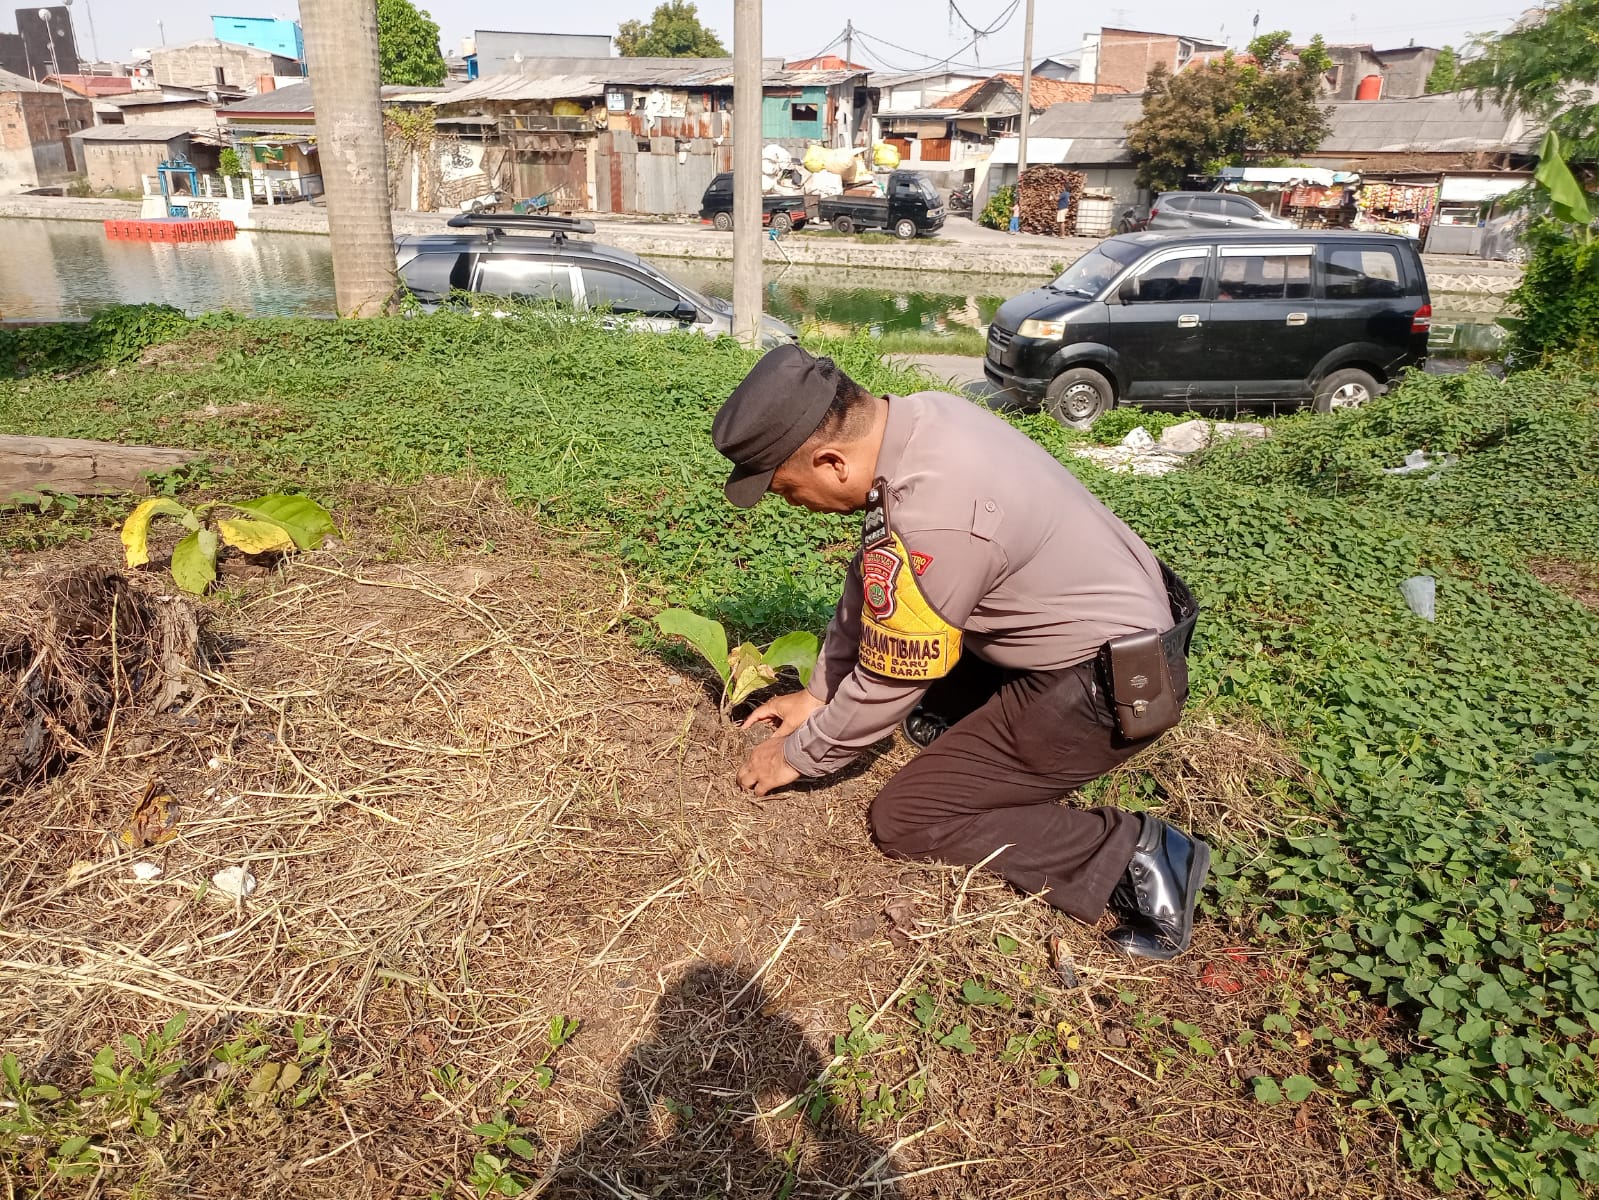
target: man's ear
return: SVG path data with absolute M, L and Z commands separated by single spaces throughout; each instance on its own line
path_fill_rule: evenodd
M 825 473 L 842 482 L 847 480 L 850 467 L 849 457 L 841 448 L 835 445 L 824 444 L 817 447 L 812 455 L 812 465 L 815 470 Z

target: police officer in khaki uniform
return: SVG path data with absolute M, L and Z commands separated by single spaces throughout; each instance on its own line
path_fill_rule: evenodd
M 1186 651 L 1197 609 L 1187 589 L 1132 532 L 1046 451 L 996 416 L 958 396 L 935 392 L 879 397 L 861 388 L 827 360 L 788 345 L 767 353 L 724 404 L 713 425 L 714 444 L 735 466 L 724 490 L 732 504 L 753 507 L 767 491 L 815 512 L 864 512 L 862 537 L 808 690 L 781 696 L 757 707 L 745 724 L 769 723 L 775 734 L 751 752 L 738 773 L 739 784 L 761 796 L 803 777 L 829 775 L 901 724 L 923 752 L 889 781 L 870 807 L 871 835 L 890 856 L 967 865 L 981 863 L 1068 914 L 1092 923 L 1110 906 L 1121 920 L 1109 937 L 1128 954 L 1170 959 L 1187 948 L 1209 847 L 1154 818 L 1110 808 L 1076 809 L 1056 802 L 1140 751 L 1176 720 L 1187 691 Z

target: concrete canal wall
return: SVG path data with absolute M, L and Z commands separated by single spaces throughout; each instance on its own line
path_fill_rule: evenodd
M 1096 245 L 1097 239 L 1013 236 L 980 227 L 962 218 L 953 218 L 939 238 L 900 243 L 864 243 L 841 237 L 794 233 L 777 242 L 763 241 L 763 260 L 778 267 L 786 263 L 857 269 L 1011 275 L 1039 279 L 1053 274 Z M 730 261 L 733 236 L 695 223 L 613 217 L 594 220 L 598 240 L 642 255 Z M 1521 277 L 1519 266 L 1476 258 L 1424 255 L 1429 284 L 1436 304 L 1441 296 L 1450 296 L 1444 306 L 1457 311 L 1492 311 L 1501 306 L 1495 299 L 1511 292 Z M 93 221 L 139 217 L 138 202 L 66 197 L 0 197 L 0 217 Z M 257 231 L 326 235 L 326 209 L 299 203 L 258 207 L 254 215 Z M 395 212 L 393 220 L 395 234 L 436 232 L 443 229 L 447 214 Z

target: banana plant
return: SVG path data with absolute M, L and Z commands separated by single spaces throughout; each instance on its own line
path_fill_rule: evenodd
M 335 528 L 328 512 L 316 502 L 301 496 L 276 494 L 241 503 L 216 501 L 190 507 L 168 497 L 145 499 L 126 519 L 120 531 L 127 564 L 131 569 L 149 563 L 148 537 L 152 521 L 158 516 L 174 517 L 189 531 L 174 548 L 171 560 L 171 576 L 182 590 L 202 595 L 216 578 L 216 559 L 223 543 L 249 554 L 272 551 L 291 552 L 315 548 Z M 235 515 L 222 516 L 217 510 L 228 511 Z
M 763 649 L 747 641 L 730 650 L 726 631 L 720 622 L 685 609 L 667 609 L 657 615 L 656 623 L 663 633 L 681 637 L 702 655 L 718 673 L 723 683 L 722 710 L 728 712 L 754 692 L 777 681 L 777 671 L 785 667 L 794 667 L 803 686 L 808 686 L 819 652 L 819 641 L 814 634 L 798 631 L 780 636 Z

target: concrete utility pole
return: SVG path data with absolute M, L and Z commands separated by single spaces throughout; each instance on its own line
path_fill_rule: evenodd
M 397 289 L 396 269 L 380 95 L 380 68 L 376 7 L 372 0 L 301 0 L 300 8 L 316 119 L 317 140 L 326 197 L 335 281 L 336 308 L 343 318 L 382 314 Z
M 758 346 L 762 314 L 762 202 L 761 191 L 762 39 L 762 0 L 734 0 L 734 106 L 733 123 L 734 209 L 733 334 L 748 346 Z
M 1017 174 L 1018 184 L 1018 202 L 1020 178 L 1027 168 L 1028 129 L 1031 119 L 1031 74 L 1033 65 L 1034 13 L 1034 0 L 1026 0 L 1020 105 L 1021 105 L 1019 133 Z

